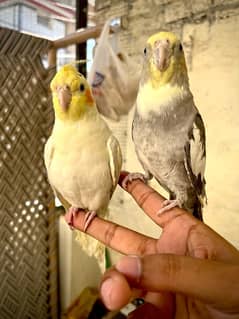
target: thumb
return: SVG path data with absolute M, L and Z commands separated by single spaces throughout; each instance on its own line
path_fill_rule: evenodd
M 209 303 L 225 306 L 225 309 L 236 304 L 239 296 L 239 282 L 236 280 L 239 269 L 238 265 L 229 264 L 208 260 L 197 259 L 189 257 L 165 254 L 158 254 L 156 255 L 148 255 L 141 258 L 137 257 L 123 257 L 115 266 L 116 270 L 125 276 L 131 287 L 143 289 L 156 292 L 168 291 L 176 293 L 181 293 L 203 301 Z M 230 295 L 230 300 L 224 297 Z

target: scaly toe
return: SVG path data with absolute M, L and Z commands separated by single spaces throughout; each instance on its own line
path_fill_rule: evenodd
M 89 211 L 85 214 L 84 223 L 84 231 L 85 233 L 88 228 L 90 224 L 94 218 L 97 214 L 96 211 Z
M 65 219 L 67 223 L 73 231 L 74 227 L 73 225 L 74 219 L 74 218 L 79 209 L 76 207 L 71 206 L 68 210 L 66 214 L 65 215 Z
M 180 205 L 179 201 L 177 200 L 165 200 L 162 204 L 162 206 L 157 213 L 157 216 L 167 211 L 168 211 L 173 208 Z
M 146 181 L 144 174 L 140 173 L 131 173 L 127 175 L 124 179 L 122 183 L 123 188 L 126 189 L 127 189 L 127 184 L 130 183 L 135 180 L 139 179 L 145 183 Z

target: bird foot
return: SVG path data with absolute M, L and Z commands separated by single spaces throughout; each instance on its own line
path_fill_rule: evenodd
M 159 215 L 177 206 L 180 206 L 180 204 L 179 200 L 175 199 L 176 200 L 165 200 L 162 204 L 162 206 L 157 213 L 157 215 Z
M 127 184 L 130 183 L 135 180 L 139 179 L 145 183 L 148 183 L 146 182 L 150 179 L 145 173 L 145 175 L 141 173 L 135 172 L 137 173 L 131 173 L 129 174 L 123 179 L 122 184 L 123 188 L 126 189 L 127 189 Z
M 84 224 L 84 231 L 85 233 L 88 228 L 90 224 L 94 218 L 97 214 L 96 211 L 89 211 L 85 213 Z
M 73 221 L 76 214 L 79 210 L 79 208 L 72 206 L 68 209 L 68 210 L 65 216 L 65 219 L 67 223 L 73 231 L 74 228 L 73 225 Z
M 76 215 L 80 210 L 79 208 L 72 206 L 71 206 L 67 212 L 65 216 L 65 220 L 70 227 L 72 231 L 74 228 L 74 224 L 73 226 L 74 219 Z M 86 231 L 89 226 L 91 222 L 97 214 L 95 211 L 89 211 L 85 213 L 84 222 L 84 227 L 83 229 L 85 233 Z

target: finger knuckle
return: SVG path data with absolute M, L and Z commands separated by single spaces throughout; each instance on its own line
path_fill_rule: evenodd
M 175 258 L 175 256 L 171 255 L 163 255 L 163 261 L 161 267 L 162 265 L 162 272 L 170 282 L 175 281 L 176 278 L 180 275 L 182 267 L 180 260 L 180 258 Z
M 137 201 L 140 207 L 143 208 L 148 201 L 155 192 L 153 191 L 155 190 L 151 190 L 151 189 L 139 195 L 139 198 L 138 196 Z
M 143 238 L 144 239 L 140 240 L 136 249 L 138 255 L 140 256 L 144 256 L 148 254 L 149 254 L 153 247 L 152 246 L 152 241 L 151 239 Z
M 106 230 L 105 233 L 105 244 L 110 247 L 113 240 L 115 236 L 118 226 L 115 224 L 110 224 Z

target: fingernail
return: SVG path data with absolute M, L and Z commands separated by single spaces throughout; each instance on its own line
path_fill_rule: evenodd
M 141 261 L 141 259 L 137 256 L 126 256 L 122 258 L 116 263 L 115 268 L 120 272 L 126 275 L 127 277 L 137 281 L 140 279 L 142 270 Z
M 101 292 L 101 296 L 106 307 L 110 308 L 111 302 L 112 301 L 111 298 L 112 290 L 113 280 L 111 278 L 107 278 L 101 285 L 100 292 Z

